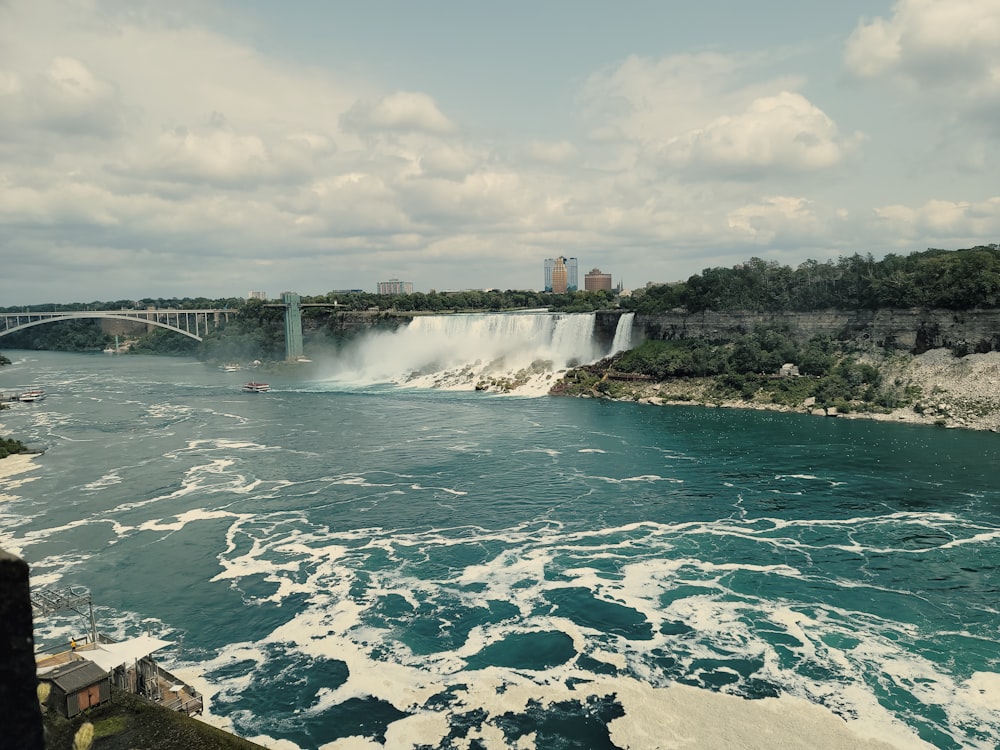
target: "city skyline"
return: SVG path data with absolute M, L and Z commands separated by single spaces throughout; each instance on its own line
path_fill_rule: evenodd
M 686 5 L 640 0 L 616 8 L 602 3 L 479 5 L 447 0 L 429 7 L 393 0 L 359 4 L 302 3 L 290 7 L 258 0 L 155 3 L 150 0 L 5 0 L 0 12 L 0 306 L 59 300 L 242 296 L 248 288 L 295 289 L 306 296 L 368 286 L 388 272 L 421 288 L 538 289 L 538 259 L 563 256 L 610 269 L 626 287 L 681 280 L 710 267 L 729 267 L 755 257 L 794 267 L 807 260 L 970 247 L 1000 240 L 1000 190 L 992 173 L 1000 158 L 1000 5 L 994 0 L 851 0 L 823 5 L 774 0 L 753 4 L 716 0 Z

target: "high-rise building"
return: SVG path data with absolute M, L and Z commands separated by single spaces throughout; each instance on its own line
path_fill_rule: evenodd
M 377 282 L 377 294 L 382 295 L 392 295 L 413 294 L 413 283 L 401 281 L 397 279 L 391 279 L 388 281 Z
M 575 291 L 579 289 L 578 280 L 578 259 L 575 257 L 568 258 L 564 259 L 567 267 L 567 291 Z
M 251 299 L 266 300 L 267 298 L 265 291 L 250 291 L 247 295 L 247 299 Z
M 561 256 L 559 257 L 546 259 L 544 263 L 544 292 L 564 293 L 568 291 L 576 291 L 578 288 L 578 261 L 576 257 L 568 258 Z M 557 290 L 554 285 L 553 273 L 558 263 L 564 268 L 565 276 L 565 286 L 561 290 Z
M 551 273 L 551 292 L 558 294 L 565 294 L 568 290 L 568 270 L 563 257 L 554 258 L 554 264 Z
M 611 274 L 602 273 L 599 268 L 595 268 L 585 275 L 585 291 L 612 291 L 613 287 Z

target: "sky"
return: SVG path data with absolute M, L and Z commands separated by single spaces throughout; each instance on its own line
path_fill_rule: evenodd
M 315 0 L 0 0 L 0 306 L 176 297 L 242 298 L 252 291 L 317 295 L 340 289 L 375 290 L 378 280 L 411 280 L 416 290 L 542 289 L 544 258 L 577 256 L 580 274 L 597 267 L 628 289 L 686 278 L 708 267 L 733 266 L 754 256 L 794 267 L 806 260 L 958 248 L 1000 242 L 1000 2 L 996 0 L 765 0 L 633 1 Z

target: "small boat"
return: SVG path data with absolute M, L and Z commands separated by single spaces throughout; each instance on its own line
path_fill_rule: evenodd
M 243 385 L 242 391 L 246 393 L 265 393 L 270 391 L 270 385 L 266 383 L 252 381 Z
M 19 395 L 18 400 L 22 402 L 34 402 L 42 400 L 46 397 L 46 393 L 42 388 L 33 387 L 26 390 Z
M 236 372 L 242 369 L 240 365 L 235 363 L 229 363 L 225 364 L 219 365 L 219 369 L 225 372 Z

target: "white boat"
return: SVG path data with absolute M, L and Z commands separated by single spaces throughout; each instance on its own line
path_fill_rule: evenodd
M 248 393 L 265 393 L 270 391 L 270 385 L 266 383 L 252 381 L 243 385 L 242 391 Z
M 219 365 L 219 369 L 225 372 L 236 372 L 242 370 L 241 365 L 232 363 L 225 364 Z
M 24 391 L 19 395 L 18 400 L 22 402 L 34 402 L 42 400 L 47 396 L 43 389 L 37 387 L 33 387 Z

